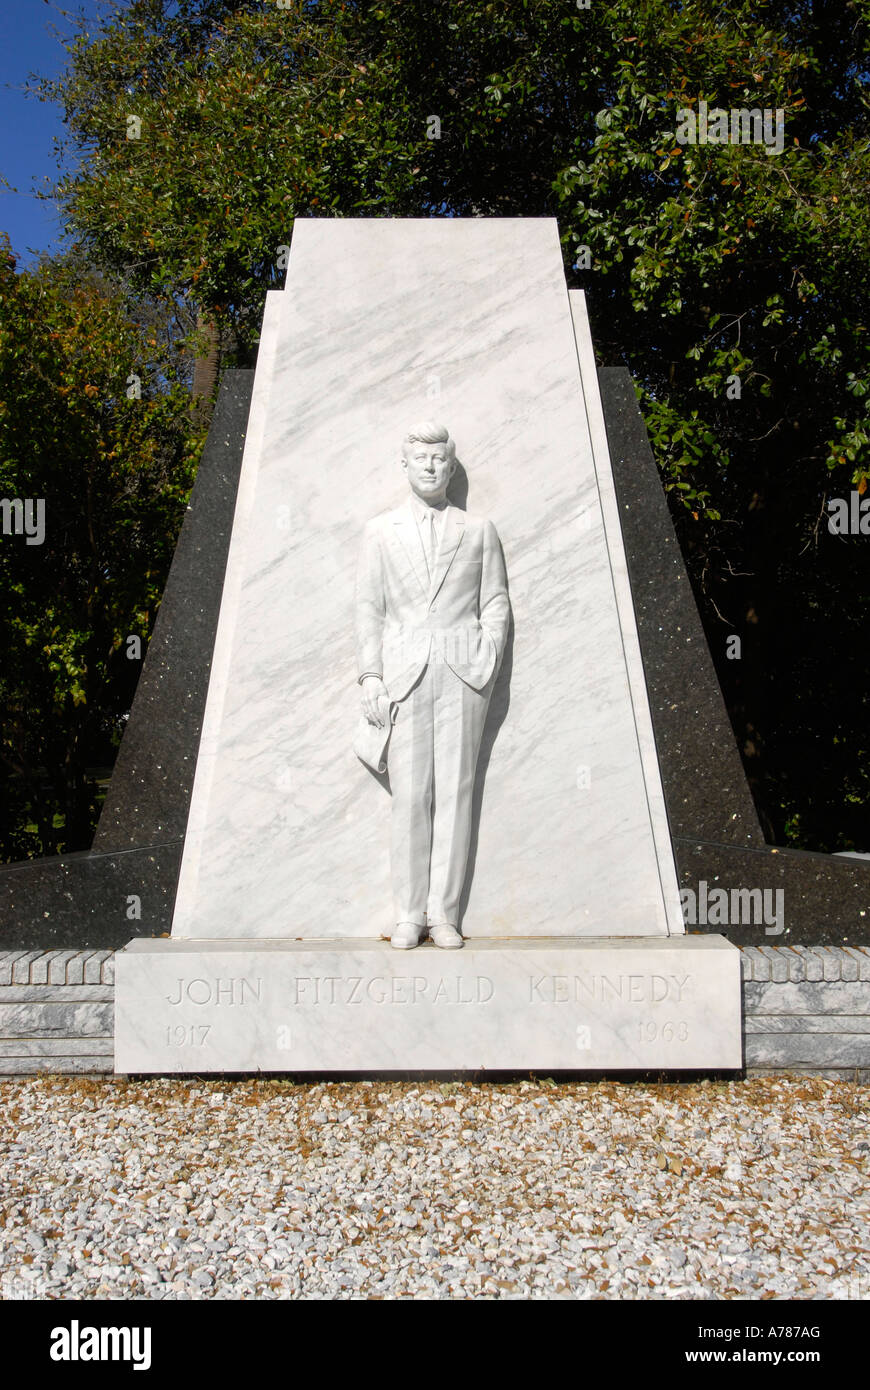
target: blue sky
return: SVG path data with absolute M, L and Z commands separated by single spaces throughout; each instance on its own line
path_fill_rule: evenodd
M 58 170 L 53 141 L 64 134 L 60 109 L 26 96 L 23 89 L 31 72 L 46 76 L 58 76 L 67 60 L 58 32 L 69 37 L 75 30 L 69 16 L 81 12 L 91 21 L 107 8 L 98 0 L 69 0 L 66 4 L 53 0 L 1 0 L 0 5 L 0 173 L 19 193 L 12 193 L 0 184 L 0 230 L 8 233 L 21 267 L 31 264 L 40 251 L 60 249 L 63 239 L 55 205 L 37 199 L 32 192 L 35 187 L 44 188 L 57 178 Z

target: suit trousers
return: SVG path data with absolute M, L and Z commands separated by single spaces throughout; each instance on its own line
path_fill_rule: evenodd
M 479 750 L 495 676 L 479 692 L 469 687 L 442 661 L 431 659 L 413 688 L 400 704 L 390 741 L 389 770 L 392 799 L 391 822 L 391 860 L 396 922 L 458 924 L 459 903 L 465 878 L 471 831 L 473 790 Z

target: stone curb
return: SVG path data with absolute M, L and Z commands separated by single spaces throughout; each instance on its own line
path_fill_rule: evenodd
M 818 981 L 835 982 L 870 981 L 870 949 L 863 947 L 834 947 L 772 946 L 740 947 L 744 981 L 801 983 Z
M 57 985 L 114 984 L 114 952 L 108 949 L 75 951 L 65 949 L 61 950 L 22 950 L 0 951 L 0 987 L 15 985 L 40 985 L 50 987 Z

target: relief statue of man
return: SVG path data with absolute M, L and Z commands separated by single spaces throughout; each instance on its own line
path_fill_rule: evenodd
M 416 947 L 428 933 L 435 945 L 449 950 L 462 947 L 458 912 L 468 859 L 476 765 L 489 703 L 505 648 L 510 618 L 505 565 L 498 535 L 492 521 L 470 516 L 447 502 L 448 485 L 457 465 L 454 443 L 445 427 L 427 421 L 411 429 L 402 444 L 402 466 L 411 490 L 406 503 L 366 524 L 357 580 L 357 658 L 365 728 L 389 735 L 388 756 L 391 794 L 391 862 L 396 925 L 390 943 L 401 950 Z

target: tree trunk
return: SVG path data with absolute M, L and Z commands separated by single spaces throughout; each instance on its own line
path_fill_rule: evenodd
M 208 336 L 208 345 L 205 355 L 195 358 L 191 405 L 191 417 L 198 424 L 207 424 L 211 415 L 220 362 L 220 340 L 217 324 L 201 310 L 197 313 L 197 331 Z

